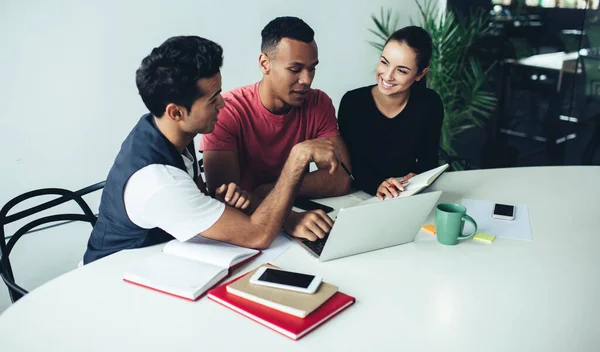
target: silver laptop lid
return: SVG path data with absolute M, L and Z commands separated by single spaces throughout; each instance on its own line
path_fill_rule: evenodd
M 341 209 L 321 254 L 319 260 L 324 261 L 366 252 L 406 243 L 413 241 L 427 217 L 443 192 L 437 191 L 392 200 L 362 205 Z

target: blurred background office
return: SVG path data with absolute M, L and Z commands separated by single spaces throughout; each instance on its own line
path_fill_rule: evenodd
M 449 0 L 447 10 L 465 18 L 471 23 L 484 17 L 486 25 L 482 38 L 473 45 L 469 54 L 479 59 L 483 69 L 490 69 L 486 86 L 497 98 L 494 111 L 482 126 L 466 130 L 456 139 L 455 148 L 457 153 L 469 156 L 475 166 L 482 168 L 547 165 L 600 165 L 600 31 L 599 0 Z

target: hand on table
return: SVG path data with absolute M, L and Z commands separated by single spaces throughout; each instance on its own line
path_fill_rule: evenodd
M 323 238 L 330 232 L 334 222 L 324 211 L 319 209 L 320 210 L 314 210 L 301 213 L 291 212 L 283 227 L 287 233 L 295 237 L 307 239 L 313 241 Z
M 417 175 L 413 173 L 409 173 L 400 180 L 392 177 L 385 180 L 381 183 L 377 190 L 376 196 L 382 200 L 388 198 L 394 198 L 399 196 L 400 192 L 404 191 L 407 184 L 412 177 Z

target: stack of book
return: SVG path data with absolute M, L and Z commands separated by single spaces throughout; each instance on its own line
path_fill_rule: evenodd
M 209 299 L 219 303 L 257 322 L 294 340 L 298 340 L 355 302 L 355 298 L 338 291 L 338 287 L 323 281 L 314 294 L 310 294 L 251 284 L 250 279 L 257 269 L 207 292 Z
M 246 263 L 261 253 L 257 250 L 244 248 L 198 236 L 188 241 L 181 242 L 174 240 L 166 244 L 161 252 L 154 254 L 125 271 L 123 280 L 132 284 L 193 301 L 197 300 L 207 293 L 209 298 L 296 341 L 355 302 L 354 298 L 338 291 L 337 287 L 323 281 L 314 294 L 303 293 L 251 284 L 250 279 L 256 270 L 250 272 L 240 277 L 218 286 L 237 267 Z

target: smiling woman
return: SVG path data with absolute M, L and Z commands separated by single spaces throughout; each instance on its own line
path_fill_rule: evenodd
M 418 82 L 422 80 L 429 70 L 428 66 L 432 52 L 432 39 L 422 27 L 410 26 L 394 32 L 387 40 L 376 69 L 376 84 L 360 88 L 347 92 L 341 100 L 338 116 L 340 132 L 347 146 L 353 166 L 356 188 L 383 198 L 396 196 L 404 187 L 392 177 L 404 176 L 406 181 L 416 174 L 437 167 L 439 142 L 443 117 L 443 105 L 437 93 Z

